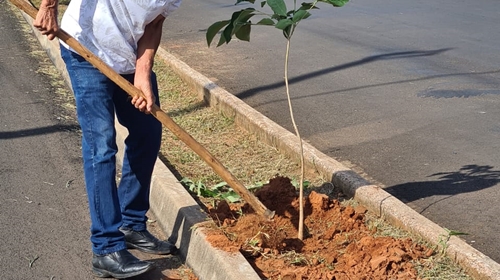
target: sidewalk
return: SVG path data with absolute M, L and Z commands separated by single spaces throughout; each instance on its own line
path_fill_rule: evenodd
M 173 238 L 186 262 L 201 279 L 260 279 L 241 254 L 231 254 L 215 249 L 206 241 L 202 230 L 196 225 L 205 221 L 206 217 L 193 199 L 158 158 L 153 176 L 151 199 L 151 209 L 164 231 Z M 353 197 L 371 211 L 383 217 L 395 225 L 420 236 L 432 244 L 437 244 L 441 237 L 448 235 L 445 230 L 416 212 L 380 188 L 367 182 L 356 173 L 306 143 L 304 144 L 306 163 L 313 166 L 336 185 L 341 187 L 344 193 Z M 298 159 L 299 147 L 294 135 L 262 115 L 228 92 L 220 88 L 210 80 L 183 63 L 163 49 L 159 49 L 158 56 L 162 59 L 196 92 L 211 104 L 235 119 L 237 124 L 255 134 L 266 143 L 274 146 L 282 152 Z M 447 255 L 458 263 L 475 279 L 500 279 L 500 265 L 472 247 L 457 237 L 451 236 L 446 249 Z M 58 44 L 39 37 L 40 42 L 65 78 L 67 78 L 63 65 L 59 58 Z M 124 137 L 124 130 L 118 129 L 118 137 Z M 26 16 L 28 22 L 32 21 Z

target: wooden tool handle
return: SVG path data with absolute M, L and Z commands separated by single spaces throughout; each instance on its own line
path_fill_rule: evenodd
M 268 209 L 236 178 L 212 155 L 190 135 L 178 125 L 160 108 L 154 104 L 151 114 L 156 118 L 174 134 L 196 153 L 230 186 L 251 206 L 256 213 L 270 220 L 274 216 L 274 212 Z M 60 28 L 57 37 L 68 45 L 100 71 L 119 86 L 132 97 L 139 96 L 144 96 L 142 92 L 125 79 L 71 36 Z M 38 10 L 24 0 L 9 0 L 15 5 L 31 17 L 36 18 Z

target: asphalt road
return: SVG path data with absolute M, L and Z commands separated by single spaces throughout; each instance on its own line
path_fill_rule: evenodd
M 31 29 L 19 12 L 5 1 L 0 1 L 0 34 L 4 39 L 0 41 L 0 144 L 0 234 L 2 238 L 0 245 L 0 279 L 18 280 L 35 279 L 57 280 L 62 279 L 96 279 L 91 272 L 90 222 L 83 176 L 81 153 L 80 130 L 76 118 L 72 94 L 58 71 L 33 35 Z M 179 255 L 158 256 L 130 250 L 137 258 L 153 262 L 157 269 L 129 279 L 134 280 L 164 279 L 166 275 L 181 275 L 188 272 Z M 156 223 L 150 222 L 147 227 L 151 233 L 162 239 L 167 238 Z M 151 213 L 147 214 L 152 221 L 157 220 Z
M 328 155 L 346 164 L 380 185 L 417 211 L 443 227 L 467 233 L 463 238 L 470 244 L 500 263 L 499 221 L 500 211 L 500 57 L 500 6 L 493 0 L 466 1 L 462 0 L 424 1 L 397 0 L 353 0 L 341 9 L 324 5 L 300 25 L 293 39 L 289 74 L 295 115 L 303 138 Z M 162 46 L 181 59 L 282 126 L 292 131 L 285 95 L 283 77 L 285 42 L 280 31 L 270 27 L 253 27 L 251 43 L 236 41 L 218 48 L 206 48 L 205 29 L 216 21 L 230 18 L 231 12 L 251 5 L 245 4 L 235 7 L 231 1 L 213 0 L 200 1 L 184 0 L 180 8 L 168 18 L 164 26 Z
M 0 33 L 3 38 L 0 42 L 0 133 L 0 232 L 2 239 L 0 246 L 0 274 L 2 279 L 93 279 L 90 269 L 91 249 L 89 238 L 89 218 L 81 164 L 80 139 L 78 126 L 74 119 L 61 107 L 63 103 L 52 83 L 55 78 L 48 75 L 45 67 L 50 63 L 46 61 L 44 66 L 40 55 L 47 57 L 36 41 L 27 39 L 18 18 L 14 16 L 7 3 L 3 0 L 0 4 Z

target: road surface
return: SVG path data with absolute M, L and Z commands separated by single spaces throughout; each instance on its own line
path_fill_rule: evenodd
M 0 246 L 0 278 L 12 280 L 41 279 L 51 280 L 70 279 L 95 279 L 91 271 L 91 263 L 90 222 L 83 176 L 79 127 L 77 123 L 70 91 L 38 42 L 32 34 L 24 19 L 16 16 L 10 4 L 0 0 L 0 33 L 3 38 L 0 42 L 0 142 L 0 232 L 2 239 Z M 129 280 L 140 280 L 161 279 L 167 271 L 185 270 L 178 256 L 156 256 L 131 250 L 139 258 L 153 262 L 159 268 Z M 155 223 L 148 223 L 150 231 L 160 237 L 166 238 Z
M 295 115 L 303 138 L 328 155 L 344 163 L 381 186 L 420 213 L 443 227 L 467 233 L 465 241 L 500 263 L 500 221 L 500 86 L 500 6 L 493 0 L 466 1 L 462 0 L 424 1 L 398 0 L 353 0 L 341 9 L 323 5 L 299 26 L 292 40 L 289 75 Z M 184 0 L 180 8 L 165 21 L 162 46 L 180 59 L 282 126 L 293 132 L 287 106 L 283 78 L 285 41 L 280 31 L 270 27 L 253 26 L 251 43 L 234 40 L 229 45 L 207 48 L 204 32 L 213 22 L 230 18 L 231 12 L 253 5 L 234 6 L 235 1 L 210 0 L 204 1 Z
M 1 1 L 0 6 L 0 33 L 4 39 L 0 41 L 0 71 L 0 212 L 0 232 L 2 239 L 0 246 L 0 273 L 2 279 L 91 279 L 90 262 L 92 255 L 89 237 L 90 222 L 88 218 L 87 203 L 82 173 L 79 130 L 74 118 L 59 106 L 64 105 L 56 87 L 51 83 L 57 78 L 49 76 L 47 69 L 51 63 L 37 41 L 26 36 L 19 18 L 15 16 L 7 2 Z M 61 88 L 60 93 L 69 93 L 68 88 Z M 38 60 L 45 56 L 45 62 Z

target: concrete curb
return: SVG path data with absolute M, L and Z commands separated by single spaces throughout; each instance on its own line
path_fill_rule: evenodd
M 180 250 L 180 254 L 187 264 L 200 279 L 227 280 L 236 280 L 240 279 L 257 280 L 261 279 L 243 256 L 239 253 L 229 253 L 215 248 L 206 240 L 206 236 L 203 231 L 203 225 L 209 218 L 186 190 L 160 159 L 157 159 L 151 183 L 150 208 L 162 230 L 170 236 L 169 240 L 175 243 Z M 117 142 L 119 149 L 117 156 L 117 163 L 123 162 L 124 139 L 128 133 L 124 127 L 116 123 L 117 137 Z
M 215 249 L 206 240 L 202 230 L 195 226 L 206 221 L 207 217 L 195 202 L 161 161 L 157 160 L 153 176 L 151 196 L 151 208 L 163 230 L 176 242 L 186 262 L 201 279 L 261 279 L 240 254 L 232 254 Z M 432 244 L 438 245 L 439 238 L 447 236 L 447 231 L 424 217 L 382 189 L 369 183 L 353 171 L 319 151 L 308 143 L 304 143 L 304 151 L 307 165 L 315 168 L 335 185 L 341 187 L 344 193 L 353 197 L 371 211 L 385 218 L 395 225 L 420 236 Z M 237 124 L 258 136 L 260 140 L 276 148 L 295 159 L 299 157 L 299 143 L 295 135 L 284 129 L 208 79 L 160 47 L 158 54 L 186 83 L 206 101 L 226 115 L 234 118 Z M 500 265 L 459 238 L 452 236 L 447 244 L 446 254 L 458 263 L 475 279 L 500 279 Z M 34 30 L 42 46 L 47 52 L 65 79 L 69 81 L 64 65 L 59 56 L 58 44 L 47 40 Z M 117 126 L 117 135 L 123 140 L 127 132 Z M 32 26 L 32 19 L 23 13 L 26 20 Z
M 241 253 L 229 253 L 215 248 L 207 241 L 202 226 L 210 219 L 160 159 L 157 159 L 152 177 L 151 190 L 150 209 L 157 218 L 157 222 L 165 233 L 170 236 L 169 240 L 175 243 L 179 249 L 181 257 L 200 279 L 221 280 L 257 280 L 261 279 Z M 50 41 L 33 29 L 35 35 L 52 60 L 57 69 L 61 72 L 63 77 L 68 85 L 71 84 L 64 63 L 59 54 L 59 45 L 57 40 Z M 117 157 L 117 164 L 120 165 L 123 160 L 124 140 L 129 132 L 124 127 L 116 123 L 118 152 Z M 27 22 L 32 26 L 32 19 L 27 14 L 22 13 Z
M 430 243 L 439 246 L 439 240 L 448 236 L 446 230 L 421 215 L 379 187 L 371 184 L 353 171 L 319 151 L 308 143 L 304 143 L 304 151 L 305 161 L 308 166 L 317 170 L 327 179 L 331 179 L 332 184 L 340 187 L 345 194 L 353 197 L 371 211 L 386 219 L 393 224 L 421 237 Z M 260 140 L 276 148 L 281 152 L 295 159 L 299 159 L 300 151 L 299 141 L 295 135 L 281 127 L 205 77 L 162 48 L 157 53 L 174 71 L 185 82 L 202 98 L 212 106 L 218 108 L 222 113 L 235 119 L 236 123 L 258 136 Z M 452 236 L 447 243 L 446 254 L 463 268 L 469 274 L 476 279 L 500 279 L 500 265 L 456 236 Z

